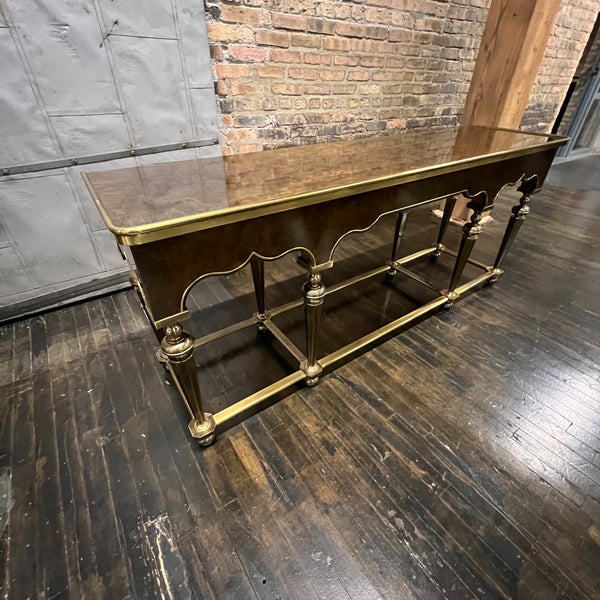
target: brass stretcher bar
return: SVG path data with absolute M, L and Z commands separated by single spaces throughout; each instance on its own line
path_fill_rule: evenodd
M 529 197 L 543 182 L 558 148 L 568 140 L 558 136 L 492 128 L 470 127 L 407 132 L 395 135 L 288 148 L 241 155 L 175 162 L 83 174 L 84 180 L 96 204 L 132 270 L 132 280 L 159 341 L 158 358 L 167 366 L 191 415 L 190 432 L 202 444 L 212 443 L 216 428 L 302 380 L 314 386 L 325 369 L 329 369 L 410 322 L 444 306 L 449 307 L 465 292 L 487 281 L 493 283 L 502 272 L 500 266 L 529 210 Z M 298 370 L 212 416 L 203 410 L 193 349 L 252 325 L 270 332 L 298 364 Z M 318 337 L 322 303 L 326 295 L 383 273 L 392 276 L 398 272 L 437 292 L 438 297 L 398 319 L 323 357 L 318 356 Z M 233 272 L 251 263 L 258 312 L 241 322 L 195 340 L 180 325 L 190 316 L 185 303 L 191 288 L 205 277 Z M 336 247 L 348 234 L 369 230 L 383 215 L 398 215 L 389 263 L 327 289 L 323 282 L 323 273 L 333 266 Z M 516 183 L 522 195 L 518 205 L 514 207 L 494 264 L 488 266 L 469 258 L 481 230 L 482 213 L 490 209 L 503 186 Z M 294 251 L 308 274 L 301 299 L 272 309 L 265 305 L 264 263 Z M 431 246 L 406 257 L 399 257 L 399 243 L 403 235 L 408 210 L 446 198 L 437 240 Z M 411 262 L 428 255 L 433 262 L 443 251 L 456 258 L 448 287 L 441 290 L 407 268 Z M 464 227 L 458 252 L 445 249 L 443 239 L 457 198 L 461 194 L 468 197 L 472 215 Z M 274 324 L 272 317 L 304 304 L 306 348 L 300 349 Z M 482 269 L 482 274 L 463 285 L 458 284 L 468 262 Z

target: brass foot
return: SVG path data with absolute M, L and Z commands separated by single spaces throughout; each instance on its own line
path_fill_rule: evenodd
M 264 323 L 268 320 L 270 319 L 270 314 L 268 312 L 260 313 L 253 313 L 253 317 L 256 319 L 257 323 L 257 327 L 259 331 L 266 331 L 267 328 Z
M 390 265 L 388 270 L 385 274 L 386 277 L 391 277 L 395 276 L 398 272 L 397 268 L 397 264 L 395 261 L 391 261 L 386 264 Z
M 310 387 L 316 386 L 318 382 L 323 369 L 321 365 L 318 362 L 312 365 L 308 365 L 308 361 L 304 361 L 300 366 L 300 369 L 306 374 L 305 382 Z
M 446 294 L 446 296 L 448 300 L 443 306 L 444 309 L 451 309 L 455 301 L 459 298 L 459 294 L 457 292 L 453 291 Z
M 502 269 L 498 268 L 494 268 L 492 271 L 492 277 L 488 279 L 486 283 L 490 285 L 495 283 L 498 279 L 504 272 Z
M 429 259 L 432 262 L 436 262 L 439 257 L 441 256 L 442 252 L 445 247 L 443 244 L 435 244 L 434 246 L 435 250 L 430 254 Z
M 197 419 L 192 419 L 188 426 L 191 434 L 196 440 L 197 438 L 199 445 L 208 446 L 214 441 L 216 424 L 213 416 L 209 413 L 204 413 L 205 420 L 201 422 Z

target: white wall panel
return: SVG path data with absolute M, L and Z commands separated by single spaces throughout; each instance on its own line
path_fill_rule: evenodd
M 134 146 L 148 146 L 178 142 L 192 139 L 192 129 L 184 79 L 177 41 L 147 38 L 110 37 L 110 44 L 116 63 L 117 75 L 124 98 L 126 111 L 133 132 Z
M 203 3 L 199 0 L 0 0 L 0 129 L 4 142 L 0 148 L 0 167 L 123 150 L 218 136 L 218 123 Z M 81 171 L 113 169 L 167 161 L 220 155 L 219 145 L 94 164 L 57 171 L 0 179 L 0 303 L 16 303 L 118 272 L 126 267 L 81 178 Z
M 136 159 L 132 157 L 124 159 L 110 161 L 69 168 L 67 174 L 73 190 L 83 210 L 86 221 L 92 231 L 106 229 L 106 226 L 81 176 L 81 172 L 87 172 L 134 167 L 137 165 Z
M 175 0 L 176 11 L 175 16 L 178 22 L 178 26 L 182 51 L 185 63 L 189 87 L 206 87 L 214 89 L 211 60 L 208 50 L 209 46 L 203 2 L 195 0 Z M 206 48 L 206 51 L 198 51 L 200 48 Z
M 2 134 L 3 142 L 0 146 L 0 166 L 7 166 L 53 159 L 58 157 L 55 145 L 44 120 L 43 114 L 39 108 L 24 67 L 9 30 L 3 27 L 0 31 L 0 130 Z
M 129 135 L 123 114 L 102 114 L 94 115 L 59 116 L 51 118 L 54 130 L 65 156 L 80 156 L 126 150 L 129 146 Z
M 207 89 L 198 88 L 190 90 L 190 94 L 196 130 L 196 135 L 201 138 L 218 137 L 218 126 L 219 118 L 213 89 Z
M 114 236 L 106 229 L 93 232 L 92 235 L 98 252 L 103 263 L 103 267 L 107 270 L 124 270 L 129 269 L 127 265 L 118 249 Z
M 34 284 L 22 266 L 13 248 L 10 247 L 0 248 L 0 307 L 2 304 L 2 296 L 23 292 L 31 288 Z
M 99 0 L 103 20 L 106 31 L 111 31 L 115 34 L 170 38 L 176 39 L 176 33 L 171 2 L 167 0 Z
M 9 8 L 9 13 L 27 49 L 29 61 L 47 110 L 51 114 L 96 113 L 119 112 L 120 108 L 111 70 L 105 49 L 101 47 L 102 35 L 92 0 L 4 0 Z
M 37 285 L 48 285 L 65 278 L 75 279 L 101 270 L 92 243 L 71 189 L 65 175 L 58 175 L 9 180 L 0 183 L 0 217 L 9 230 L 19 255 L 25 259 L 29 272 Z

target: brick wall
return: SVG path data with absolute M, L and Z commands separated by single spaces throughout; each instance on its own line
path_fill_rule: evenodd
M 529 101 L 521 123 L 521 128 L 541 131 L 550 131 L 562 104 L 597 17 L 599 9 L 599 0 L 564 0 L 557 16 Z
M 207 0 L 208 27 L 220 105 L 224 153 L 252 151 L 293 144 L 311 143 L 415 127 L 457 124 L 465 101 L 490 0 L 366 0 L 353 2 L 334 0 L 247 0 L 244 4 Z
M 221 115 L 222 153 L 244 152 L 395 131 L 407 128 L 456 125 L 460 120 L 491 0 L 214 0 L 205 0 L 209 34 Z M 522 124 L 524 128 L 549 130 L 560 107 L 592 27 L 599 0 L 563 0 Z

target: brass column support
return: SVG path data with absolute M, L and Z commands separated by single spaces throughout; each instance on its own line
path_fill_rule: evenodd
M 445 198 L 445 203 L 437 240 L 436 244 L 434 246 L 435 249 L 430 256 L 430 260 L 434 262 L 441 254 L 444 248 L 443 240 L 455 206 L 457 199 L 453 196 Z
M 386 275 L 393 276 L 397 274 L 396 262 L 399 257 L 398 256 L 399 247 L 405 231 L 408 213 L 406 212 L 399 212 L 396 223 L 391 256 L 390 267 Z
M 307 350 L 306 354 L 307 360 L 300 365 L 300 369 L 305 373 L 306 377 L 306 385 L 313 386 L 319 382 L 319 377 L 323 369 L 317 360 L 317 341 L 322 310 L 322 306 L 325 294 L 325 287 L 321 281 L 321 276 L 319 273 L 311 272 L 303 288 L 304 295 L 305 323 L 306 342 Z
M 254 288 L 257 306 L 257 312 L 256 317 L 258 321 L 259 329 L 264 330 L 265 328 L 264 323 L 268 318 L 265 308 L 265 296 L 264 273 L 264 261 L 254 255 L 251 259 L 251 265 Z
M 483 191 L 471 197 L 466 207 L 474 210 L 469 222 L 463 226 L 463 232 L 454 268 L 448 290 L 446 294 L 448 301 L 444 306 L 449 309 L 460 295 L 455 291 L 457 287 L 474 245 L 478 237 L 482 230 L 480 223 L 484 209 L 487 203 L 487 193 Z
M 185 332 L 179 322 L 165 327 L 165 335 L 161 342 L 161 348 L 167 362 L 167 366 L 192 416 L 189 426 L 191 434 L 202 445 L 208 445 L 214 440 L 215 422 L 212 415 L 203 411 L 197 375 L 197 367 L 193 356 L 194 344 L 193 338 Z
M 519 204 L 513 207 L 511 216 L 506 229 L 493 267 L 493 276 L 489 279 L 489 283 L 494 283 L 503 272 L 500 266 L 505 257 L 530 210 L 528 205 L 531 193 L 538 187 L 538 176 L 534 175 L 529 178 L 523 179 L 517 190 L 522 193 Z

